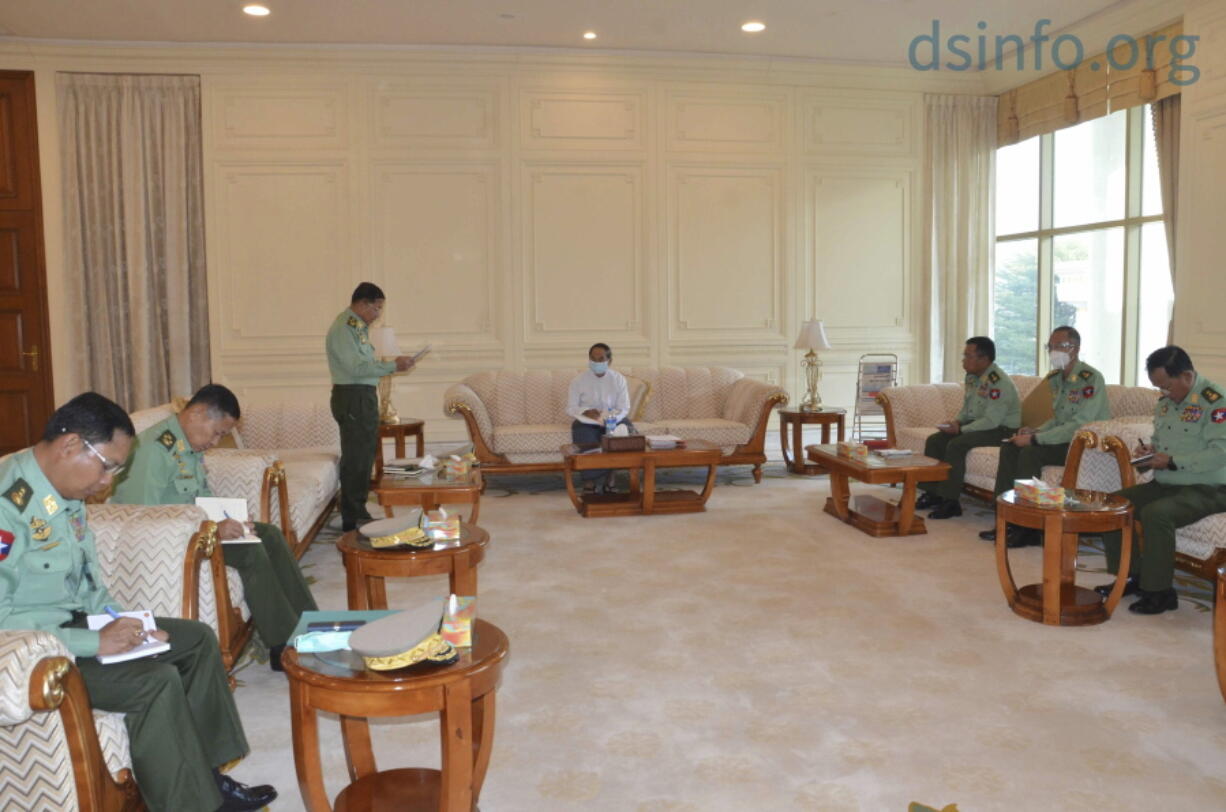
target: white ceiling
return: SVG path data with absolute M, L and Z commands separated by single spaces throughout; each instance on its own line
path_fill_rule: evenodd
M 0 34 L 18 38 L 116 41 L 311 44 L 462 45 L 684 52 L 802 58 L 878 64 L 906 64 L 908 43 L 918 34 L 931 33 L 933 20 L 939 20 L 942 41 L 952 34 L 979 35 L 978 22 L 987 22 L 986 35 L 1031 34 L 1036 20 L 1049 17 L 1056 32 L 1103 11 L 1128 5 L 1130 0 L 783 0 L 262 0 L 273 12 L 266 18 L 253 18 L 240 12 L 247 0 L 0 0 Z M 753 36 L 739 31 L 740 24 L 752 18 L 766 22 L 767 31 Z M 600 37 L 588 44 L 580 36 L 590 28 Z

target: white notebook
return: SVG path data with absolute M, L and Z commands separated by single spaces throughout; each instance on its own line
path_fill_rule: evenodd
M 203 509 L 210 520 L 219 523 L 227 519 L 233 519 L 245 525 L 248 519 L 247 503 L 245 499 L 239 498 L 207 497 L 196 497 L 195 503 Z M 253 534 L 249 534 L 236 539 L 223 540 L 222 544 L 239 544 L 260 543 L 261 539 Z
M 109 655 L 101 655 L 97 657 L 101 664 L 110 664 L 158 654 L 169 650 L 171 644 L 150 638 L 145 642 L 125 652 Z M 131 617 L 140 620 L 146 632 L 156 631 L 156 625 L 152 613 L 146 610 L 117 613 L 122 617 Z M 107 614 L 94 614 L 87 616 L 87 627 L 91 630 L 98 631 L 111 622 L 113 618 Z

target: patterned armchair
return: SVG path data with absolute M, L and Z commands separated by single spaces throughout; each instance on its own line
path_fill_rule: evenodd
M 623 369 L 632 395 L 631 419 L 642 434 L 672 434 L 685 439 L 707 440 L 722 447 L 722 464 L 752 464 L 755 481 L 760 481 L 769 412 L 788 401 L 782 388 L 750 378 L 737 370 L 721 367 L 666 367 L 657 369 Z M 471 375 L 448 389 L 443 402 L 447 415 L 465 420 L 475 454 L 490 474 L 563 469 L 560 447 L 571 440 L 570 425 L 573 419 L 565 413 L 570 382 L 577 373 L 572 371 L 486 372 Z
M 144 809 L 131 770 L 128 734 L 121 714 L 91 710 L 85 686 L 69 652 L 53 634 L 36 631 L 0 631 L 0 810 L 131 810 Z

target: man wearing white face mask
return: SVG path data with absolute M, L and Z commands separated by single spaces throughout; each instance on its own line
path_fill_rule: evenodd
M 628 419 L 630 406 L 627 382 L 621 374 L 609 368 L 612 357 L 611 347 L 603 343 L 595 343 L 589 350 L 588 369 L 574 378 L 570 384 L 567 411 L 574 420 L 571 427 L 572 441 L 577 444 L 599 443 L 606 430 L 606 419 L 633 428 Z M 583 471 L 581 475 L 585 492 L 594 492 L 600 480 L 604 480 L 605 491 L 611 489 L 612 472 L 605 470 Z
M 1090 422 L 1109 419 L 1110 413 L 1103 374 L 1079 359 L 1080 333 L 1072 326 L 1060 326 L 1053 331 L 1046 346 L 1052 370 L 1045 380 L 1052 396 L 1053 416 L 1036 428 L 1023 426 L 1002 444 L 994 491 L 998 495 L 1012 488 L 1014 480 L 1040 476 L 1042 468 L 1047 465 L 1063 465 L 1073 436 L 1082 425 Z M 1009 548 L 1042 544 L 1040 531 L 1011 526 L 1007 540 Z M 995 540 L 996 535 L 994 529 L 979 533 L 981 539 Z

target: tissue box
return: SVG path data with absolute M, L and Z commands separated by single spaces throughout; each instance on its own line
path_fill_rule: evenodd
M 440 633 L 444 640 L 457 647 L 472 647 L 472 624 L 476 611 L 476 596 L 459 596 L 452 594 L 449 599 L 447 609 L 441 624 Z
M 838 455 L 855 460 L 866 461 L 868 457 L 869 448 L 864 443 L 842 442 L 838 442 L 837 447 Z
M 639 434 L 623 436 L 614 436 L 606 434 L 601 439 L 601 451 L 607 452 L 643 451 L 646 447 L 646 436 Z
M 465 477 L 470 471 L 470 463 L 466 460 L 462 458 L 453 456 L 444 461 L 444 471 L 447 476 L 457 478 Z
M 430 539 L 437 541 L 456 540 L 461 538 L 460 519 L 458 515 L 448 515 L 444 510 L 429 511 L 425 516 L 421 526 L 422 529 Z
M 1021 499 L 1041 505 L 1054 506 L 1063 505 L 1065 497 L 1065 492 L 1063 488 L 1058 486 L 1051 486 L 1037 479 L 1014 480 L 1014 489 L 1017 496 Z

